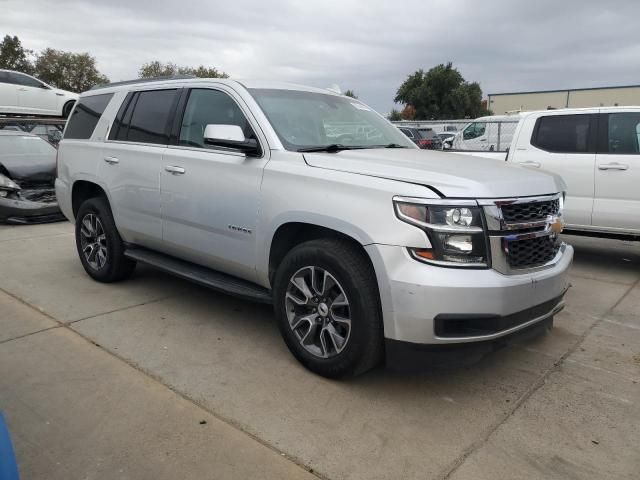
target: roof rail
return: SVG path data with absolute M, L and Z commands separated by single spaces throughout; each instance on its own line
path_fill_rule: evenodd
M 117 86 L 128 85 L 151 82 L 172 80 L 189 79 L 198 78 L 194 75 L 182 74 L 176 75 L 162 76 L 151 78 L 142 78 L 138 79 L 115 82 L 93 86 L 89 91 L 95 90 Z

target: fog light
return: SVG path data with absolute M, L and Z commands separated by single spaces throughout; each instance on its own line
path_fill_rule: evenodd
M 473 216 L 472 211 L 468 208 L 453 208 L 446 211 L 446 221 L 448 225 L 457 226 L 470 226 L 473 221 Z
M 447 235 L 445 239 L 444 244 L 445 248 L 455 251 L 465 253 L 469 253 L 473 251 L 473 243 L 471 235 Z

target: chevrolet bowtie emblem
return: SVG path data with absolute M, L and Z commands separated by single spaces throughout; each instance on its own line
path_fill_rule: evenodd
M 563 229 L 563 223 L 561 219 L 557 218 L 549 225 L 550 230 L 557 234 L 561 233 Z

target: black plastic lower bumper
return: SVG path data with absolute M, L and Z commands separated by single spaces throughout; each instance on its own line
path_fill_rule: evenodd
M 530 326 L 496 339 L 491 340 L 449 344 L 419 344 L 389 339 L 385 339 L 385 345 L 386 367 L 391 370 L 409 373 L 427 371 L 446 367 L 451 368 L 468 366 L 476 363 L 487 354 L 509 345 L 515 343 L 544 334 L 553 327 L 553 316 L 550 316 Z

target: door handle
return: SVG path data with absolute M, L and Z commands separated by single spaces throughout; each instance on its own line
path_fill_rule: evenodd
M 106 163 L 113 164 L 117 164 L 119 163 L 119 159 L 115 157 L 108 156 L 103 158 Z
M 524 166 L 529 167 L 540 168 L 541 166 L 542 165 L 538 162 L 532 161 L 525 161 L 521 162 L 518 162 L 518 164 Z
M 598 167 L 599 170 L 626 170 L 630 167 L 629 166 L 625 164 L 621 164 L 616 162 L 611 162 L 613 163 L 603 164 L 599 164 Z
M 175 175 L 180 175 L 185 173 L 185 169 L 183 167 L 175 166 L 166 166 L 165 169 L 166 171 L 171 173 Z
M 27 91 L 27 89 L 25 88 L 20 88 L 17 90 L 22 91 Z

